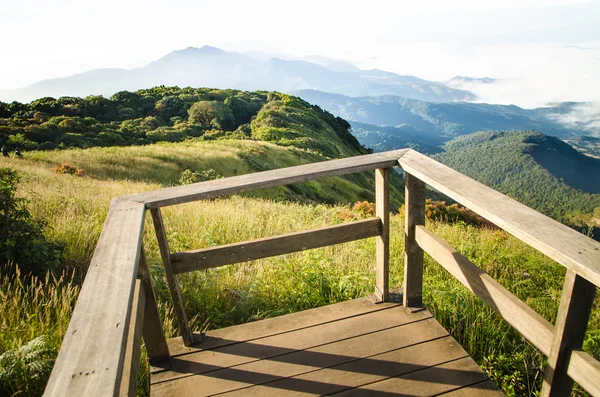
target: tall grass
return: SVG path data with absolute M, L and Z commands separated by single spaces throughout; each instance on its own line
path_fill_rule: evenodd
M 66 274 L 56 277 L 48 273 L 44 279 L 33 276 L 21 276 L 17 268 L 16 275 L 0 275 L 0 395 L 40 395 L 43 390 L 70 319 L 79 290 L 79 282 L 73 278 L 73 274 Z
M 363 296 L 372 292 L 375 283 L 374 270 L 375 247 L 374 238 L 344 244 L 181 275 L 180 281 L 186 311 L 194 330 L 203 330 L 247 322 Z M 67 248 L 67 264 L 85 269 L 103 225 L 110 199 L 115 196 L 150 190 L 164 185 L 157 175 L 163 171 L 151 165 L 139 171 L 128 158 L 143 155 L 148 148 L 108 148 L 35 154 L 24 161 L 8 160 L 25 175 L 18 194 L 27 198 L 32 215 L 47 220 L 51 227 L 47 232 L 49 238 L 63 242 Z M 545 358 L 503 320 L 432 260 L 426 256 L 424 284 L 425 303 L 441 323 L 507 394 L 522 396 L 538 394 Z M 235 196 L 164 208 L 165 227 L 172 251 L 195 249 L 330 225 L 365 216 L 343 206 L 305 205 L 274 200 Z M 506 233 L 458 223 L 429 222 L 428 227 L 447 241 L 549 321 L 555 321 L 565 269 Z M 49 275 L 44 279 L 0 276 L 0 353 L 52 361 L 60 345 L 79 289 L 79 281 L 66 275 L 55 278 Z M 167 337 L 176 336 L 177 329 L 151 222 L 147 221 L 144 245 L 156 286 L 159 308 Z M 400 287 L 403 281 L 403 217 L 395 214 L 391 219 L 391 286 Z M 23 369 L 20 375 L 10 374 L 8 394 L 39 395 L 47 375 L 43 370 L 35 376 Z M 600 309 L 596 299 L 584 348 L 600 358 Z M 202 153 L 198 147 L 159 145 L 147 155 L 155 159 L 162 150 L 172 150 L 170 163 L 184 162 L 192 152 Z M 86 178 L 50 173 L 50 168 L 64 161 L 86 170 Z M 148 366 L 144 361 L 140 382 L 140 394 L 147 393 L 149 383 Z M 111 160 L 115 164 L 105 171 L 97 163 L 108 167 Z M 27 360 L 22 359 L 18 368 L 26 368 Z

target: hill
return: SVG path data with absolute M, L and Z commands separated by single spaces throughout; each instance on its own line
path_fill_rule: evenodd
M 47 98 L 38 99 L 28 104 L 0 102 L 0 145 L 6 145 L 11 149 L 17 147 L 27 150 L 78 147 L 138 145 L 163 141 L 177 142 L 190 138 L 209 140 L 226 138 L 255 139 L 314 151 L 328 157 L 342 157 L 361 154 L 366 152 L 349 130 L 350 126 L 347 122 L 297 98 L 275 92 L 247 92 L 235 90 L 195 89 L 162 86 L 134 92 L 121 91 L 108 98 L 102 96 Z
M 600 160 L 583 155 L 561 140 L 533 131 L 494 131 L 492 132 L 479 132 L 451 140 L 444 145 L 444 151 L 436 156 L 439 161 L 552 217 L 564 223 L 580 227 L 599 225 L 595 219 L 600 217 Z
M 316 89 L 353 96 L 370 95 L 399 95 L 431 101 L 474 100 L 475 96 L 467 91 L 448 87 L 442 83 L 424 80 L 411 76 L 404 76 L 380 70 L 361 70 L 348 63 L 314 56 L 303 59 L 282 59 L 265 54 L 230 52 L 208 46 L 200 48 L 191 47 L 173 52 L 143 67 L 134 69 L 97 69 L 67 77 L 44 80 L 23 88 L 14 90 L 0 90 L 0 100 L 11 101 L 30 101 L 36 98 L 45 97 L 102 95 L 109 96 L 119 91 L 127 90 L 132 91 L 156 85 L 228 88 L 243 90 L 273 90 L 283 92 L 305 89 Z
M 519 130 L 534 129 L 548 135 L 566 138 L 576 135 L 592 134 L 586 125 L 561 124 L 561 117 L 575 110 L 580 104 L 574 103 L 564 103 L 545 108 L 525 109 L 512 105 L 496 105 L 477 103 L 456 102 L 452 103 L 432 103 L 398 96 L 359 97 L 353 98 L 346 96 L 311 90 L 303 90 L 294 93 L 305 100 L 349 121 L 384 126 L 409 126 L 429 136 L 438 136 L 441 140 L 446 141 L 458 136 L 484 130 Z M 381 138 L 386 140 L 397 134 L 392 130 L 388 130 Z M 382 145 L 381 150 L 390 150 L 387 146 Z M 401 129 L 397 133 L 404 133 Z
M 350 122 L 353 134 L 362 145 L 372 149 L 376 152 L 380 152 L 409 147 L 425 154 L 430 154 L 439 152 L 442 145 L 446 139 L 436 134 L 424 132 L 406 124 L 397 126 L 380 126 L 352 121 Z

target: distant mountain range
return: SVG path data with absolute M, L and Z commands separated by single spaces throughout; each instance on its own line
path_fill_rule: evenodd
M 578 107 L 578 103 L 563 103 L 543 108 L 525 109 L 512 105 L 497 105 L 461 102 L 445 103 L 432 103 L 398 96 L 351 97 L 312 90 L 302 90 L 294 93 L 305 100 L 349 121 L 353 127 L 353 132 L 362 144 L 383 151 L 408 146 L 414 147 L 426 153 L 432 153 L 439 150 L 439 145 L 455 137 L 485 130 L 536 130 L 548 135 L 564 138 L 595 133 L 584 124 L 578 125 L 561 123 L 565 116 Z
M 306 89 L 313 89 L 353 96 L 380 95 L 395 95 L 435 102 L 445 102 L 474 100 L 476 96 L 467 91 L 450 87 L 440 82 L 427 81 L 411 76 L 404 76 L 376 69 L 362 70 L 350 63 L 313 55 L 300 60 L 285 60 L 262 53 L 248 53 L 230 52 L 208 46 L 200 48 L 191 47 L 173 52 L 142 68 L 130 69 L 98 69 L 62 78 L 44 80 L 23 88 L 11 90 L 0 90 L 0 100 L 10 102 L 14 100 L 26 102 L 43 97 L 102 95 L 109 96 L 119 91 L 126 90 L 132 91 L 161 85 L 185 87 L 211 87 L 224 89 L 261 90 L 287 92 Z

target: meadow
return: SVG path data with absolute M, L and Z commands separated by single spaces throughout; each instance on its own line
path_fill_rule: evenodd
M 25 159 L 5 159 L 1 165 L 17 169 L 23 177 L 17 193 L 28 200 L 27 206 L 34 217 L 47 220 L 47 238 L 65 245 L 64 269 L 56 274 L 37 277 L 10 274 L 3 269 L 0 281 L 0 395 L 40 395 L 67 326 L 83 275 L 102 227 L 110 199 L 115 196 L 150 190 L 176 183 L 185 169 L 212 169 L 222 177 L 251 171 L 241 153 L 265 151 L 272 167 L 298 163 L 297 150 L 244 141 L 235 145 L 217 142 L 162 144 L 142 147 L 78 149 L 48 152 L 29 152 Z M 194 330 L 199 331 L 252 321 L 364 296 L 372 292 L 374 285 L 375 240 L 368 239 L 319 249 L 181 275 L 180 282 L 187 313 Z M 296 192 L 281 188 L 244 196 L 235 196 L 165 208 L 163 217 L 172 251 L 193 249 L 340 223 L 369 216 L 362 206 L 319 204 L 317 200 L 290 200 Z M 425 303 L 440 322 L 508 395 L 526 396 L 539 394 L 545 358 L 505 322 L 456 281 L 430 258 L 426 256 L 424 284 Z M 548 320 L 554 322 L 558 307 L 564 274 L 563 267 L 502 231 L 460 222 L 429 220 L 427 226 Z M 167 337 L 176 336 L 176 326 L 157 246 L 150 226 L 143 241 L 155 283 L 161 315 Z M 403 215 L 400 211 L 391 216 L 391 287 L 401 287 L 403 272 Z M 358 185 L 348 179 L 319 180 L 308 187 L 341 203 L 350 203 L 363 198 Z M 597 298 L 584 348 L 600 358 L 600 312 Z M 84 171 L 85 176 L 57 174 L 50 170 L 62 163 L 68 163 Z M 144 361 L 139 387 L 140 396 L 148 393 L 149 378 L 147 365 Z M 344 187 L 333 196 L 334 185 Z M 302 153 L 308 162 L 311 153 Z

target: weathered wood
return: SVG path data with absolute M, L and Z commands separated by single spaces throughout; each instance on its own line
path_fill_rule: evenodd
M 154 287 L 143 249 L 141 250 L 138 273 L 143 283 L 146 298 L 146 302 L 144 315 L 143 336 L 149 360 L 151 365 L 157 367 L 168 367 L 170 358 L 168 346 L 165 337 L 154 291 Z
M 326 324 L 383 310 L 388 310 L 398 305 L 390 303 L 373 305 L 371 300 L 367 297 L 320 307 L 313 309 L 284 315 L 259 321 L 242 324 L 220 329 L 211 330 L 207 331 L 202 343 L 189 347 L 185 347 L 180 337 L 172 338 L 167 341 L 172 357 L 212 349 L 246 341 L 252 341 L 305 328 Z
M 490 381 L 488 377 L 470 357 L 465 357 L 396 377 L 386 379 L 337 394 L 336 397 L 368 396 L 398 396 L 400 390 L 402 396 L 408 396 L 415 397 L 419 396 L 446 395 L 446 393 L 456 393 L 462 397 L 467 390 L 472 390 L 477 397 L 490 396 L 505 397 L 504 393 Z M 491 382 L 485 384 L 482 382 Z
M 171 258 L 174 274 L 210 268 L 295 252 L 367 238 L 380 235 L 382 228 L 381 220 L 376 218 L 331 226 L 313 230 L 294 233 L 208 248 L 199 250 L 189 251 L 173 254 Z
M 597 397 L 600 396 L 600 362 L 589 354 L 580 350 L 573 350 L 570 355 L 570 358 L 567 370 L 567 374 L 578 384 L 593 396 Z
M 389 178 L 390 168 L 384 168 L 375 170 L 376 192 L 376 214 L 381 220 L 381 232 L 376 238 L 376 277 L 375 296 L 378 302 L 384 302 L 389 300 Z
M 407 347 L 416 343 L 422 343 L 446 337 L 447 332 L 430 317 L 426 320 L 410 322 L 372 333 L 360 334 L 360 330 L 354 337 L 342 339 L 334 335 L 338 329 L 332 330 L 334 337 L 330 343 L 301 350 L 282 347 L 272 347 L 261 344 L 249 343 L 246 348 L 247 354 L 260 356 L 252 361 L 238 365 L 231 365 L 222 358 L 214 364 L 208 366 L 202 361 L 199 365 L 211 370 L 191 376 L 184 376 L 153 385 L 153 389 L 156 394 L 175 395 L 182 397 L 187 395 L 206 396 L 243 389 L 255 385 L 267 384 L 276 380 L 299 375 L 320 368 L 326 368 L 347 363 L 351 361 Z M 287 352 L 276 356 L 268 355 L 269 350 Z M 196 384 L 202 384 L 201 390 L 193 389 Z M 305 334 L 315 330 L 303 330 Z M 359 330 L 365 322 L 359 323 Z M 265 354 L 259 354 L 263 349 Z M 244 354 L 243 349 L 240 354 Z
M 140 249 L 145 210 L 142 204 L 127 201 L 120 199 L 113 199 L 102 232 L 99 239 L 60 350 L 45 391 L 45 396 L 112 396 L 118 393 L 121 382 L 129 323 Z
M 568 270 L 565 279 L 556 323 L 554 336 L 545 371 L 541 394 L 542 397 L 559 396 L 570 396 L 574 381 L 567 375 L 567 368 L 569 360 L 569 355 L 571 350 L 581 349 L 595 294 L 596 286 L 578 275 L 573 270 Z
M 545 355 L 549 354 L 555 327 L 491 277 L 484 272 L 440 238 L 435 235 L 424 226 L 416 226 L 416 242 L 434 259 L 464 285 L 500 315 L 529 341 Z
M 337 176 L 352 173 L 396 166 L 398 158 L 404 154 L 406 149 L 328 161 L 286 168 L 263 172 L 232 177 L 187 185 L 168 188 L 134 195 L 126 196 L 129 200 L 145 203 L 148 208 L 155 208 L 212 198 L 254 190 L 302 182 L 329 176 Z
M 155 374 L 152 378 L 152 385 L 183 378 L 187 379 L 184 384 L 190 380 L 195 383 L 205 377 L 191 377 L 190 374 L 220 377 L 216 370 L 233 367 L 255 372 L 262 367 L 264 372 L 265 365 L 270 368 L 270 376 L 274 376 L 282 371 L 295 371 L 294 364 L 302 364 L 307 356 L 314 356 L 321 366 L 327 363 L 331 365 L 352 360 L 353 353 L 369 355 L 390 350 L 394 347 L 446 336 L 447 332 L 432 319 L 431 314 L 424 311 L 414 316 L 404 314 L 404 310 L 397 305 L 393 309 L 368 313 L 368 317 L 359 316 L 282 333 L 267 337 L 185 355 L 173 359 L 173 368 L 169 371 Z M 384 343 L 383 340 L 375 341 L 377 335 L 384 335 L 385 339 L 396 338 L 395 344 Z M 344 356 L 325 356 L 325 352 L 340 353 L 345 352 Z M 406 331 L 406 338 L 396 337 Z M 209 390 L 203 379 L 204 391 Z
M 140 362 L 142 332 L 146 302 L 146 296 L 142 280 L 138 279 L 135 284 L 133 304 L 132 305 L 132 313 L 129 326 L 129 332 L 127 338 L 126 349 L 123 372 L 119 396 L 136 396 L 137 388 L 137 384 Z
M 400 166 L 406 171 L 497 225 L 556 261 L 569 268 L 596 285 L 600 287 L 600 262 L 597 258 L 600 254 L 600 243 L 595 241 L 572 229 L 496 191 L 413 150 L 408 150 L 399 160 Z
M 404 291 L 403 298 L 404 306 L 409 309 L 422 307 L 423 262 L 424 258 L 424 253 L 415 240 L 415 226 L 425 224 L 425 184 L 413 175 L 406 173 L 405 186 L 405 244 L 404 267 Z
M 427 310 L 411 313 L 406 312 L 401 305 L 383 303 L 372 308 L 389 307 L 385 309 L 369 312 L 332 322 L 327 322 L 327 317 L 322 317 L 324 323 L 303 327 L 311 311 L 287 315 L 279 328 L 278 318 L 274 318 L 271 325 L 274 335 L 232 345 L 179 356 L 173 363 L 173 370 L 152 375 L 152 392 L 154 396 L 197 396 L 218 394 L 248 396 L 278 396 L 290 394 L 327 395 L 363 386 L 363 395 L 378 395 L 376 389 L 369 386 L 384 381 L 380 386 L 393 385 L 396 393 L 426 395 L 440 393 L 489 379 L 466 353 L 431 316 Z M 257 327 L 257 322 L 219 330 L 219 337 L 228 340 L 244 335 L 243 329 Z M 327 306 L 335 312 L 337 307 L 359 303 L 363 312 L 365 299 Z M 295 323 L 299 327 L 289 332 L 289 322 Z M 292 319 L 302 315 L 302 321 L 297 322 Z M 229 335 L 230 329 L 235 335 Z
M 172 300 L 173 305 L 178 322 L 180 333 L 186 346 L 191 345 L 194 341 L 193 335 L 188 323 L 180 291 L 178 280 L 174 272 L 171 260 L 171 255 L 161 213 L 159 208 L 154 208 L 150 210 L 153 222 L 161 256 L 165 269 L 165 274 Z

